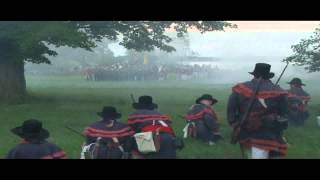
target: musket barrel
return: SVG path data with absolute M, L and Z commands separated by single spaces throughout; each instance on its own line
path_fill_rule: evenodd
M 275 85 L 279 85 L 278 84 L 281 79 L 289 64 L 289 61 L 287 61 L 287 65 L 285 67 L 277 80 Z
M 130 94 L 131 99 L 133 103 L 136 103 L 135 99 L 133 94 Z
M 81 137 L 85 137 L 83 134 L 76 130 L 70 127 L 66 126 L 65 127 L 65 128 L 77 134 L 83 136 Z

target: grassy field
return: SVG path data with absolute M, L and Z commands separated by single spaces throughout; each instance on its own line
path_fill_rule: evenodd
M 185 149 L 178 152 L 179 158 L 240 158 L 241 154 L 238 146 L 229 144 L 231 130 L 226 123 L 226 105 L 232 84 L 218 84 L 172 81 L 168 82 L 88 82 L 77 76 L 47 76 L 43 77 L 27 76 L 28 90 L 31 96 L 27 104 L 13 105 L 0 105 L 0 118 L 1 122 L 0 141 L 0 156 L 4 157 L 7 153 L 15 144 L 19 143 L 19 138 L 10 133 L 10 129 L 21 124 L 23 120 L 30 118 L 36 118 L 44 121 L 44 127 L 48 129 L 51 133 L 50 141 L 60 145 L 67 153 L 69 158 L 79 158 L 80 151 L 83 140 L 80 136 L 71 132 L 63 127 L 67 125 L 72 127 L 81 131 L 89 124 L 99 119 L 96 114 L 105 105 L 114 105 L 123 115 L 122 122 L 126 122 L 127 115 L 133 111 L 131 104 L 130 93 L 134 94 L 136 98 L 141 95 L 152 95 L 161 112 L 169 115 L 173 118 L 175 131 L 178 135 L 182 136 L 182 129 L 186 122 L 178 116 L 185 113 L 187 109 L 194 101 L 199 96 L 204 93 L 209 93 L 214 95 L 220 102 L 214 107 L 220 119 L 222 133 L 226 140 L 219 143 L 215 146 L 210 147 L 203 143 L 192 140 L 187 140 Z M 304 128 L 299 128 L 291 127 L 284 133 L 290 143 L 289 153 L 287 158 L 320 158 L 320 127 L 317 126 L 316 121 L 317 110 L 319 110 L 320 96 L 318 91 L 317 84 L 311 85 L 313 82 L 306 82 L 310 85 L 305 88 L 309 91 L 313 98 L 309 108 L 312 115 Z

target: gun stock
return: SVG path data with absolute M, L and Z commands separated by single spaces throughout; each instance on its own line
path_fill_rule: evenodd
M 247 108 L 240 122 L 234 129 L 232 133 L 232 135 L 230 143 L 232 144 L 236 144 L 238 142 L 240 133 L 241 133 L 241 129 L 243 125 L 247 120 L 252 108 L 255 101 L 255 100 L 260 88 L 262 78 L 261 76 L 258 80 L 258 81 L 254 94 L 254 96 L 250 97 L 249 103 Z

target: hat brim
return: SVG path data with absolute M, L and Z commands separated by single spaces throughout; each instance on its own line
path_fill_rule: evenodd
M 45 139 L 49 138 L 50 134 L 48 130 L 43 128 L 41 129 L 39 133 L 29 133 L 23 132 L 21 125 L 20 127 L 18 127 L 14 128 L 10 131 L 14 134 L 22 138 L 28 138 L 41 139 Z
M 108 115 L 104 114 L 101 112 L 97 112 L 97 115 L 103 118 L 107 118 L 116 119 L 121 118 L 122 115 L 119 113 L 114 114 L 112 115 Z
M 201 104 L 199 103 L 203 100 L 208 100 L 212 101 L 212 105 L 216 104 L 218 101 L 218 100 L 213 98 L 211 99 L 212 98 L 208 99 L 204 98 L 201 97 L 196 100 L 196 104 Z
M 151 110 L 159 108 L 158 107 L 158 105 L 153 103 L 151 104 L 147 104 L 133 103 L 132 106 L 134 109 L 146 109 Z
M 289 85 L 293 84 L 297 84 L 298 83 L 287 82 L 287 84 L 291 84 Z M 307 86 L 305 84 L 302 83 L 300 84 L 297 85 L 303 86 Z
M 274 77 L 276 75 L 272 72 L 268 73 L 270 74 L 267 74 L 266 78 L 270 79 Z M 259 75 L 257 73 L 253 72 L 247 72 L 250 74 L 256 76 L 254 75 Z

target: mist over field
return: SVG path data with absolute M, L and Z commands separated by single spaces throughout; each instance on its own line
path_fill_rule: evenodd
M 130 93 L 136 98 L 143 95 L 150 95 L 159 106 L 159 111 L 171 116 L 173 120 L 173 127 L 179 137 L 183 135 L 182 129 L 185 125 L 185 120 L 181 118 L 198 97 L 207 93 L 218 99 L 218 103 L 213 107 L 217 114 L 221 123 L 221 132 L 226 140 L 221 142 L 214 147 L 209 147 L 192 139 L 186 140 L 187 147 L 178 153 L 178 158 L 241 158 L 241 153 L 238 147 L 231 145 L 229 141 L 232 130 L 227 122 L 226 115 L 226 109 L 231 88 L 238 83 L 251 80 L 253 76 L 247 72 L 252 72 L 256 63 L 268 63 L 272 65 L 271 72 L 275 72 L 275 77 L 271 79 L 275 83 L 286 64 L 283 60 L 294 53 L 291 46 L 312 35 L 314 29 L 290 31 L 284 30 L 260 31 L 261 29 L 250 31 L 241 29 L 243 24 L 239 23 L 239 30 L 221 32 L 223 31 L 201 33 L 192 31 L 179 39 L 174 32 L 165 32 L 174 40 L 169 44 L 177 50 L 169 53 L 156 49 L 152 51 L 141 51 L 129 50 L 118 44 L 122 40 L 115 41 L 104 39 L 91 51 L 80 48 L 74 48 L 66 46 L 57 47 L 53 44 L 47 43 L 46 47 L 57 52 L 57 56 L 46 56 L 52 64 L 28 62 L 24 62 L 26 84 L 28 95 L 23 103 L 13 104 L 0 104 L 0 112 L 1 126 L 4 130 L 0 131 L 0 142 L 5 142 L 0 151 L 0 156 L 5 156 L 12 146 L 19 143 L 20 139 L 11 134 L 10 129 L 21 124 L 23 120 L 30 118 L 41 119 L 51 134 L 50 140 L 60 145 L 67 153 L 70 158 L 79 158 L 81 147 L 84 139 L 80 136 L 67 130 L 64 126 L 70 126 L 82 133 L 84 128 L 100 118 L 96 113 L 104 106 L 115 106 L 122 115 L 120 121 L 126 123 L 128 119 L 128 115 L 133 111 Z M 316 117 L 320 115 L 320 92 L 319 82 L 320 72 L 309 73 L 304 66 L 298 66 L 291 62 L 279 83 L 284 90 L 289 88 L 288 82 L 295 77 L 300 78 L 307 85 L 303 88 L 312 96 L 308 108 L 311 114 L 305 126 L 301 128 L 292 127 L 284 133 L 290 144 L 288 158 L 320 158 L 320 135 Z
M 246 80 L 251 77 L 246 73 L 253 70 L 255 63 L 262 62 L 272 64 L 272 70 L 276 75 L 280 74 L 286 63 L 281 61 L 292 53 L 291 45 L 298 43 L 302 39 L 310 36 L 313 32 L 210 32 L 203 34 L 191 32 L 184 38 L 176 38 L 174 33 L 167 33 L 175 40 L 170 44 L 175 47 L 177 51 L 172 53 L 168 53 L 158 50 L 151 52 L 136 52 L 127 50 L 116 42 L 106 40 L 99 44 L 99 47 L 93 52 L 89 52 L 83 49 L 63 48 L 58 49 L 59 55 L 55 58 L 50 57 L 52 64 L 65 69 L 66 72 L 73 68 L 78 68 L 78 74 L 86 65 L 97 66 L 104 64 L 128 62 L 132 59 L 136 60 L 142 65 L 146 54 L 149 64 L 163 65 L 164 64 L 174 64 L 177 66 L 186 65 L 208 65 L 220 71 L 213 76 L 218 77 L 210 80 L 210 83 L 233 83 Z M 284 75 L 284 79 L 293 75 L 297 75 L 302 78 L 312 79 L 320 75 L 317 73 L 308 73 L 301 67 L 291 65 Z M 34 72 L 41 71 L 48 73 L 47 69 L 55 70 L 52 65 L 39 65 L 27 64 L 26 69 L 31 71 L 35 68 Z M 208 82 L 207 79 L 198 79 L 198 81 Z M 159 71 L 159 68 L 152 71 Z M 190 59 L 191 56 L 195 58 Z

